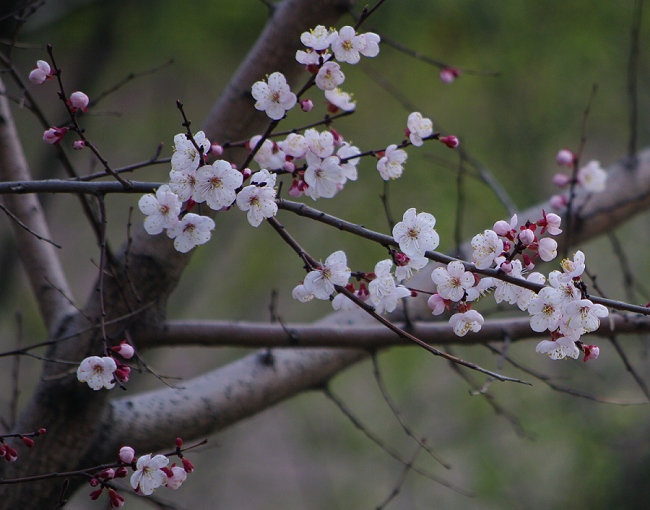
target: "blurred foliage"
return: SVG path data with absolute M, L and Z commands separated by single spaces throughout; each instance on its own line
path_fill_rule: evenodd
M 387 83 L 434 122 L 434 128 L 458 135 L 464 148 L 494 173 L 520 208 L 553 194 L 554 155 L 560 147 L 578 148 L 585 110 L 594 84 L 599 87 L 589 114 L 584 160 L 599 159 L 605 166 L 625 154 L 629 134 L 626 83 L 633 1 L 589 3 L 577 0 L 535 2 L 463 0 L 405 0 L 384 3 L 366 27 L 437 60 L 463 69 L 500 74 L 496 77 L 465 73 L 451 86 L 438 80 L 438 70 L 384 45 L 378 58 L 346 71 L 345 90 L 356 94 L 358 112 L 335 127 L 361 149 L 381 149 L 402 139 L 409 109 L 385 89 Z M 416 349 L 395 349 L 379 356 L 386 383 L 412 425 L 454 466 L 449 472 L 422 453 L 417 458 L 429 471 L 477 494 L 471 499 L 412 473 L 389 508 L 554 509 L 644 508 L 648 468 L 647 406 L 607 406 L 556 393 L 537 381 L 533 388 L 493 383 L 489 393 L 518 418 L 533 440 L 521 436 L 479 396 L 468 398 L 466 385 L 441 362 Z M 148 159 L 163 142 L 163 156 L 170 156 L 173 136 L 183 128 L 174 101 L 181 99 L 196 129 L 265 24 L 267 9 L 259 0 L 225 1 L 116 0 L 105 2 L 61 0 L 48 2 L 25 26 L 13 56 L 26 75 L 36 59 L 46 58 L 45 43 L 52 44 L 67 86 L 95 97 L 132 73 L 146 72 L 173 60 L 173 64 L 135 79 L 100 103 L 84 120 L 87 133 L 114 167 Z M 197 457 L 200 468 L 177 494 L 163 493 L 188 508 L 368 508 L 377 506 L 392 492 L 403 469 L 356 430 L 321 394 L 304 395 L 219 435 L 212 443 L 218 446 Z M 277 312 L 286 320 L 309 321 L 329 312 L 328 303 L 294 304 L 289 291 L 303 277 L 296 259 L 265 224 L 253 230 L 237 212 L 219 215 L 213 242 L 197 250 L 169 310 L 172 317 L 219 318 L 267 320 L 271 289 L 278 289 Z M 435 214 L 444 250 L 452 250 L 456 214 L 458 157 L 440 144 L 426 144 L 422 149 L 410 148 L 404 177 L 390 184 L 389 203 L 395 219 L 409 206 Z M 583 367 L 581 362 L 553 363 L 532 353 L 534 342 L 511 346 L 511 356 L 570 385 L 614 399 L 640 401 L 640 395 L 611 348 L 603 342 L 600 361 Z M 99 252 L 74 197 L 49 197 L 47 209 L 79 302 L 92 289 Z M 337 378 L 332 387 L 369 426 L 408 459 L 416 446 L 405 437 L 374 384 L 371 366 L 366 363 Z M 389 231 L 379 196 L 385 189 L 372 160 L 360 164 L 360 178 L 333 200 L 320 200 L 314 206 L 383 232 Z M 282 214 L 281 221 L 315 257 L 321 258 L 338 249 L 345 249 L 354 270 L 370 270 L 385 253 L 325 227 Z M 22 310 L 26 343 L 42 338 L 43 332 L 20 274 L 8 271 L 4 280 L 2 330 L 5 338 L 16 337 L 13 310 Z M 470 177 L 464 177 L 463 239 L 507 215 L 486 186 Z M 164 372 L 188 376 L 241 353 L 176 349 L 170 357 L 152 353 L 151 359 Z M 50 148 L 42 145 L 40 128 L 28 111 L 15 111 L 36 176 L 63 176 Z M 620 275 L 612 269 L 609 243 L 595 240 L 585 251 L 599 283 L 618 297 L 624 297 Z M 125 242 L 129 207 L 135 207 L 132 221 L 141 221 L 135 196 L 108 197 L 110 242 L 116 247 Z M 639 77 L 639 146 L 647 145 L 650 137 L 647 115 L 650 105 L 647 52 L 650 32 L 642 31 Z M 632 263 L 648 275 L 646 215 L 620 230 Z M 33 89 L 53 123 L 64 119 L 52 86 Z M 648 375 L 647 349 L 633 339 L 624 344 L 637 369 Z M 458 349 L 461 356 L 493 368 L 497 358 L 477 347 Z M 169 169 L 165 164 L 136 172 L 137 180 L 165 181 Z M 83 173 L 97 170 L 97 163 L 84 151 L 70 155 Z M 34 376 L 25 376 L 21 394 L 28 395 Z M 289 121 L 302 122 L 307 115 L 291 111 Z M 34 375 L 40 367 L 32 361 L 23 364 Z M 89 508 L 85 493 L 74 508 Z M 312 93 L 321 114 L 320 94 Z

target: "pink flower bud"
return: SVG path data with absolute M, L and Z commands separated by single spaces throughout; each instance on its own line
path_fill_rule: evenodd
M 195 469 L 193 464 L 186 458 L 184 458 L 182 459 L 182 463 L 184 470 L 188 473 L 192 473 L 194 470 Z
M 518 235 L 519 240 L 521 241 L 524 246 L 527 246 L 533 243 L 535 239 L 535 235 L 533 231 L 527 228 L 524 228 Z
M 30 72 L 29 77 L 30 82 L 34 84 L 39 85 L 45 82 L 46 80 L 51 79 L 52 72 L 49 64 L 45 61 L 39 60 L 35 69 Z
M 43 136 L 43 140 L 45 143 L 53 145 L 58 143 L 68 131 L 68 128 L 64 127 L 62 128 L 52 127 L 44 132 Z
M 183 444 L 183 441 L 181 437 L 177 437 L 175 440 L 175 446 L 178 448 L 182 448 Z
M 568 203 L 568 198 L 564 195 L 555 195 L 550 198 L 549 203 L 553 208 L 558 209 L 563 209 Z
M 291 173 L 293 173 L 294 172 L 296 168 L 295 164 L 291 161 L 285 161 L 283 165 L 283 169 L 288 172 Z
M 40 429 L 39 427 L 38 434 L 41 435 L 42 435 L 46 433 L 46 428 L 41 427 Z
M 585 362 L 591 359 L 597 359 L 599 355 L 599 347 L 595 345 L 584 345 L 584 355 L 583 362 Z
M 314 105 L 312 101 L 308 99 L 304 99 L 306 100 L 300 100 L 299 103 L 301 108 L 303 112 L 308 112 L 312 110 Z
M 441 69 L 439 76 L 441 81 L 448 84 L 452 83 L 460 76 L 460 71 L 457 69 L 449 67 L 445 67 Z
M 130 372 L 131 370 L 129 366 L 121 364 L 119 364 L 117 369 L 115 370 L 114 375 L 117 380 L 122 383 L 128 382 L 130 376 Z
M 113 489 L 109 487 L 108 491 L 110 503 L 111 508 L 121 508 L 124 506 L 125 502 L 124 498 Z
M 218 157 L 220 157 L 224 152 L 224 148 L 220 145 L 215 143 L 211 145 L 210 149 L 210 153 Z
M 556 163 L 560 166 L 566 166 L 570 167 L 574 165 L 575 159 L 575 154 L 568 149 L 562 149 L 557 153 L 556 158 Z
M 509 261 L 503 261 L 505 262 L 501 263 L 499 267 L 501 270 L 502 271 L 507 274 L 511 272 L 513 268 L 512 265 L 513 264 Z
M 558 173 L 554 175 L 552 180 L 553 184 L 559 187 L 564 187 L 570 184 L 571 182 L 571 177 L 565 174 L 562 173 Z
M 108 468 L 104 470 L 98 475 L 98 478 L 111 479 L 115 478 L 115 470 L 111 468 Z
M 339 147 L 344 143 L 344 139 L 342 135 L 336 130 L 334 128 L 330 128 L 330 131 L 333 136 L 333 140 L 335 147 Z
M 76 112 L 78 110 L 82 110 L 83 112 L 87 112 L 87 107 L 89 103 L 89 99 L 87 95 L 80 91 L 76 91 L 71 94 L 69 101 L 69 104 L 73 112 Z
M 119 460 L 127 464 L 131 464 L 133 461 L 135 457 L 135 452 L 133 448 L 129 446 L 125 446 L 120 449 L 119 454 Z
M 243 180 L 244 182 L 251 177 L 252 173 L 252 172 L 249 168 L 245 168 L 242 172 L 243 176 Z
M 78 140 L 73 143 L 73 149 L 77 150 L 81 150 L 86 146 L 86 142 L 83 140 Z
M 99 481 L 97 478 L 93 477 L 89 482 L 89 485 L 92 487 L 94 487 L 98 486 L 100 482 Z
M 16 450 L 8 445 L 5 444 L 4 447 L 5 452 L 4 453 L 4 457 L 7 462 L 13 462 L 17 460 L 18 456 L 18 454 Z
M 304 191 L 302 184 L 303 184 L 303 181 L 299 181 L 296 179 L 294 179 L 290 188 L 287 194 L 293 198 L 297 198 L 301 197 Z
M 439 137 L 439 141 L 446 145 L 448 147 L 453 149 L 459 146 L 459 141 L 457 137 L 452 135 L 449 136 Z
M 21 439 L 24 444 L 28 447 L 32 447 L 34 446 L 34 442 L 33 439 L 29 438 L 30 437 L 21 436 Z
M 127 476 L 128 475 L 128 471 L 126 467 L 119 467 L 115 472 L 115 478 L 123 478 Z
M 123 340 L 119 345 L 111 347 L 111 349 L 125 359 L 131 359 L 135 353 L 134 349 L 131 345 L 127 343 L 127 340 Z
M 101 488 L 91 492 L 90 495 L 89 494 L 91 500 L 97 500 L 101 495 L 103 491 L 103 488 Z
M 493 227 L 494 232 L 499 236 L 505 236 L 510 233 L 510 224 L 504 220 L 500 220 L 496 222 L 495 223 Z

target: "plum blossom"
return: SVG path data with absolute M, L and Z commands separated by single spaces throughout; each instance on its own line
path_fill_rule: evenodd
M 177 490 L 187 478 L 187 473 L 183 467 L 173 465 L 171 468 L 165 468 L 164 471 L 167 476 L 167 479 L 165 485 L 168 489 Z
M 52 127 L 44 132 L 43 137 L 43 141 L 47 144 L 53 145 L 59 143 L 61 140 L 69 130 L 67 127 Z
M 314 294 L 309 291 L 305 288 L 304 284 L 299 284 L 293 289 L 292 293 L 292 297 L 298 301 L 305 303 L 311 301 L 315 298 Z
M 392 144 L 387 147 L 383 156 L 378 160 L 377 168 L 382 179 L 386 180 L 399 178 L 403 172 L 403 165 L 408 156 L 406 152 L 397 148 L 397 145 Z
M 295 57 L 297 62 L 304 65 L 309 69 L 315 68 L 319 65 L 321 57 L 320 53 L 310 48 L 306 51 L 302 50 L 298 50 Z M 316 73 L 315 69 L 313 72 Z
M 380 37 L 378 34 L 371 32 L 367 32 L 359 36 L 365 40 L 365 44 L 364 48 L 359 51 L 364 56 L 372 58 L 372 57 L 376 57 L 379 53 L 379 47 Z
M 557 255 L 557 243 L 554 239 L 548 238 L 543 238 L 538 241 L 538 252 L 541 259 L 546 262 L 553 260 Z
M 342 170 L 339 164 L 340 160 L 337 156 L 331 156 L 322 160 L 311 152 L 307 152 L 307 160 L 308 166 L 304 174 L 304 181 L 310 186 L 305 190 L 305 194 L 315 200 L 320 197 L 331 198 L 341 189 L 346 180 Z
M 556 289 L 552 287 L 545 287 L 539 292 L 537 296 L 532 298 L 528 306 L 528 311 L 532 316 L 530 322 L 532 331 L 541 332 L 546 330 L 555 331 L 559 326 L 562 319 L 561 301 L 561 297 Z
M 423 146 L 423 138 L 430 136 L 433 132 L 433 125 L 431 120 L 422 116 L 420 112 L 414 112 L 409 115 L 407 122 L 408 134 L 411 143 L 415 146 Z
M 571 278 L 577 278 L 581 276 L 585 269 L 585 256 L 582 251 L 578 250 L 574 255 L 573 260 L 565 259 L 562 260 L 561 264 L 564 274 Z
M 427 250 L 435 250 L 439 244 L 440 239 L 438 234 L 434 229 L 436 221 L 435 217 L 428 213 L 423 212 L 416 214 L 416 208 L 410 208 L 403 214 L 403 220 L 395 225 L 392 232 L 393 237 L 399 245 L 402 252 L 409 256 L 423 256 Z
M 293 108 L 297 101 L 296 95 L 292 93 L 286 79 L 282 73 L 276 72 L 267 77 L 269 82 L 259 81 L 252 85 L 252 93 L 253 97 L 256 101 L 255 106 L 256 110 L 265 111 L 270 119 L 277 120 L 282 119 L 287 111 Z
M 423 256 L 413 255 L 412 257 L 402 253 L 396 253 L 394 257 L 396 264 L 395 277 L 398 282 L 408 280 L 412 277 L 414 272 L 417 272 L 424 268 L 428 263 L 429 259 Z
M 341 90 L 341 89 L 337 87 L 330 90 L 325 90 L 324 95 L 327 100 L 333 108 L 334 113 L 338 109 L 349 112 L 355 110 L 356 106 L 356 101 L 352 100 L 352 95 Z
M 43 83 L 47 80 L 52 79 L 52 71 L 50 66 L 48 62 L 42 60 L 38 60 L 35 68 L 30 72 L 29 77 L 30 82 L 36 85 L 39 85 Z
M 442 314 L 450 306 L 450 301 L 445 299 L 437 293 L 433 293 L 429 298 L 427 302 L 428 307 L 432 310 L 432 314 L 437 316 Z
M 478 234 L 473 237 L 471 241 L 471 245 L 473 249 L 473 253 L 472 255 L 473 261 L 477 268 L 482 269 L 488 269 L 494 262 L 495 258 L 503 253 L 504 249 L 503 242 L 493 230 L 486 229 L 482 234 Z
M 579 169 L 576 176 L 578 183 L 582 185 L 586 191 L 597 193 L 605 190 L 607 178 L 607 173 L 600 165 L 598 161 L 592 160 L 585 166 Z
M 260 165 L 260 168 L 265 168 L 271 170 L 281 169 L 285 163 L 286 159 L 286 154 L 279 146 L 279 145 L 268 139 L 264 140 L 261 147 L 257 148 L 257 146 L 262 137 L 261 135 L 256 135 L 250 139 L 249 146 L 251 150 L 257 149 L 253 159 Z
M 196 178 L 196 169 L 191 169 L 189 168 L 185 171 L 181 171 L 171 170 L 169 174 L 170 178 L 169 186 L 173 193 L 175 193 L 182 202 L 186 201 L 193 197 L 195 192 Z
M 81 109 L 83 112 L 87 112 L 87 108 L 89 103 L 89 97 L 84 93 L 80 91 L 74 91 L 67 102 L 72 112 L 76 112 Z
M 303 158 L 309 148 L 307 141 L 303 135 L 295 133 L 290 133 L 285 140 L 278 143 L 279 149 L 286 154 L 294 158 Z
M 214 210 L 219 210 L 231 206 L 234 202 L 236 198 L 235 190 L 241 186 L 243 181 L 242 173 L 232 167 L 230 163 L 224 160 L 217 160 L 211 165 L 204 165 L 198 169 L 196 175 L 195 191 L 193 198 L 197 203 L 201 203 L 205 201 L 210 208 Z
M 496 289 L 494 293 L 494 298 L 497 303 L 504 301 L 510 304 L 514 304 L 517 303 L 521 287 L 508 283 L 498 279 L 494 280 Z M 511 262 L 511 267 L 510 276 L 522 278 L 522 265 L 520 260 L 517 259 Z
M 105 357 L 91 356 L 84 359 L 80 364 L 77 370 L 77 379 L 81 382 L 86 382 L 90 388 L 96 391 L 102 388 L 110 389 L 115 386 L 115 382 L 114 373 L 117 368 L 116 362 L 110 357 Z
M 375 312 L 379 314 L 386 312 L 392 312 L 396 307 L 399 299 L 410 296 L 411 294 L 410 290 L 400 285 L 396 285 L 395 280 L 390 271 L 393 263 L 390 259 L 386 259 L 377 263 L 374 270 L 376 278 L 370 282 L 368 288 L 370 301 L 375 308 Z
M 167 483 L 167 476 L 162 469 L 168 465 L 169 459 L 163 455 L 152 456 L 151 453 L 138 458 L 136 465 L 136 470 L 130 478 L 130 484 L 134 490 L 138 490 L 144 495 L 151 495 L 155 489 Z
M 200 150 L 198 151 L 194 144 L 188 138 L 186 133 L 181 133 L 174 136 L 174 150 L 171 161 L 172 171 L 192 173 L 198 168 L 203 161 L 203 156 L 209 152 L 211 146 L 210 142 L 205 136 L 204 131 L 200 131 L 193 135 L 196 145 Z
M 182 204 L 181 199 L 172 190 L 169 185 L 162 185 L 157 189 L 155 194 L 146 194 L 141 197 L 138 204 L 141 212 L 147 216 L 144 221 L 144 229 L 151 235 L 155 235 L 160 233 L 165 229 L 174 227 L 179 221 L 178 217 L 180 213 Z
M 536 293 L 532 290 L 521 287 L 518 292 L 517 300 L 517 304 L 521 311 L 525 311 L 528 309 L 530 302 L 532 298 L 536 297 Z M 534 283 L 542 285 L 547 281 L 544 275 L 538 272 L 534 272 L 529 274 L 525 279 L 529 282 Z
M 354 28 L 350 26 L 343 26 L 338 32 L 337 37 L 331 42 L 331 48 L 336 59 L 340 62 L 346 62 L 350 64 L 357 64 L 360 60 L 360 52 L 366 47 L 366 41 L 365 36 L 357 35 Z
M 331 156 L 334 151 L 334 137 L 330 131 L 324 131 L 319 133 L 316 129 L 309 129 L 305 131 L 304 137 L 309 150 L 317 156 L 321 158 L 325 158 Z
M 551 359 L 556 360 L 563 359 L 567 357 L 571 357 L 575 359 L 579 358 L 579 350 L 575 343 L 575 338 L 553 334 L 551 336 L 552 340 L 544 340 L 538 343 L 536 348 L 536 352 L 547 354 Z
M 252 226 L 257 227 L 260 225 L 263 219 L 272 217 L 277 213 L 278 207 L 275 200 L 276 196 L 275 184 L 276 176 L 264 169 L 255 174 L 251 179 L 251 185 L 247 186 L 239 192 L 236 199 L 236 203 L 240 210 L 247 212 L 247 219 Z
M 358 176 L 357 168 L 356 168 L 361 158 L 353 158 L 362 152 L 355 146 L 351 146 L 348 142 L 344 142 L 335 154 L 342 160 L 346 160 L 345 162 L 341 161 L 340 166 L 344 176 L 349 180 L 356 181 Z
M 455 334 L 461 337 L 466 335 L 469 331 L 478 332 L 481 328 L 484 322 L 483 316 L 478 312 L 474 310 L 468 310 L 468 311 L 456 313 L 450 318 L 449 322 L 453 329 Z
M 306 276 L 303 284 L 306 291 L 314 295 L 317 299 L 328 300 L 330 296 L 335 290 L 335 285 L 345 286 L 350 278 L 351 272 L 347 265 L 346 254 L 342 251 L 338 251 L 331 254 L 319 268 L 309 272 Z
M 206 216 L 202 216 L 192 213 L 188 213 L 173 227 L 169 228 L 167 231 L 168 238 L 174 239 L 174 246 L 176 250 L 182 253 L 187 253 L 196 246 L 204 244 L 211 239 L 211 231 L 215 228 L 215 224 L 213 220 Z
M 581 299 L 566 304 L 563 309 L 563 313 L 568 327 L 575 330 L 589 332 L 595 331 L 600 326 L 600 317 L 607 317 L 609 313 L 606 307 L 600 304 L 594 304 L 590 299 Z
M 351 311 L 357 309 L 358 307 L 357 303 L 350 299 L 343 293 L 339 293 L 332 299 L 332 306 L 334 310 L 341 311 Z M 347 284 L 346 289 L 355 295 L 359 299 L 362 301 L 366 301 L 369 296 L 367 289 L 362 282 L 359 289 L 355 291 L 353 284 Z
M 341 70 L 339 64 L 334 62 L 328 61 L 323 64 L 316 75 L 315 82 L 318 88 L 322 90 L 332 90 L 336 88 L 345 81 L 345 76 Z
M 333 30 L 328 30 L 324 25 L 319 25 L 307 32 L 302 33 L 300 39 L 303 44 L 309 48 L 312 48 L 313 50 L 320 51 L 328 49 L 332 43 L 337 37 L 337 32 Z
M 466 271 L 462 262 L 458 261 L 452 261 L 446 267 L 439 267 L 434 270 L 431 275 L 432 280 L 437 286 L 437 292 L 442 298 L 456 302 L 460 301 L 464 297 L 466 290 L 474 286 L 475 282 L 474 275 L 470 272 Z
M 544 210 L 542 210 L 543 218 L 537 221 L 535 225 L 542 227 L 540 234 L 547 232 L 551 235 L 558 235 L 562 233 L 562 231 L 559 227 L 561 223 L 561 217 L 554 213 L 547 214 Z
M 118 354 L 125 359 L 130 359 L 135 355 L 135 350 L 132 345 L 127 342 L 127 340 L 123 340 L 120 344 L 111 347 L 112 351 Z

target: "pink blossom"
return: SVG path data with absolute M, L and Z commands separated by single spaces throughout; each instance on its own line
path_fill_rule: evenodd
M 315 84 L 322 90 L 333 90 L 345 81 L 345 76 L 341 70 L 338 63 L 327 61 L 321 68 L 316 75 Z
M 567 149 L 562 149 L 557 153 L 556 158 L 556 163 L 560 166 L 565 166 L 570 167 L 574 164 L 576 156 L 571 150 Z
M 599 347 L 595 345 L 585 345 L 583 346 L 584 352 L 583 350 L 584 354 L 583 362 L 585 362 L 592 359 L 594 360 L 598 358 L 599 354 Z
M 44 132 L 43 137 L 43 141 L 48 144 L 53 145 L 59 143 L 63 137 L 70 130 L 65 127 L 60 128 L 56 127 L 52 127 Z
M 72 111 L 75 112 L 78 110 L 82 110 L 83 112 L 87 112 L 87 108 L 89 103 L 89 98 L 84 92 L 76 91 L 71 94 L 68 104 L 70 105 Z
M 126 464 L 131 464 L 131 463 L 135 457 L 135 451 L 132 447 L 128 446 L 124 446 L 120 449 L 119 454 L 119 459 Z
M 40 85 L 46 81 L 52 79 L 52 71 L 50 66 L 47 62 L 42 60 L 38 60 L 37 63 L 36 68 L 30 72 L 29 77 L 30 82 L 36 85 Z
M 460 74 L 460 70 L 450 67 L 443 67 L 440 72 L 439 75 L 441 81 L 448 84 L 452 83 L 458 78 Z

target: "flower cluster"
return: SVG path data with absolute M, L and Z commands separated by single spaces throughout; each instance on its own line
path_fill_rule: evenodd
M 170 467 L 168 456 L 147 454 L 136 459 L 135 450 L 129 446 L 125 446 L 120 449 L 118 456 L 119 461 L 113 467 L 105 468 L 90 480 L 91 487 L 99 487 L 90 493 L 91 500 L 97 500 L 106 488 L 108 490 L 110 508 L 122 508 L 125 503 L 124 499 L 110 484 L 111 480 L 127 477 L 129 467 L 134 471 L 130 477 L 130 484 L 136 493 L 146 496 L 152 495 L 156 488 L 163 486 L 176 491 L 187 478 L 187 474 L 194 471 L 194 465 L 183 456 L 181 449 L 183 442 L 181 438 L 177 438 L 175 455 L 181 459 L 181 466 L 177 466 L 174 462 Z
M 127 360 L 132 358 L 135 353 L 134 348 L 124 339 L 120 344 L 109 349 L 109 356 L 91 356 L 84 359 L 80 364 L 77 370 L 77 379 L 81 382 L 87 383 L 90 388 L 97 391 L 103 388 L 107 389 L 111 389 L 118 383 L 124 383 L 128 381 L 130 376 L 130 367 L 119 359 Z M 120 356 L 117 360 L 113 357 L 116 355 Z

